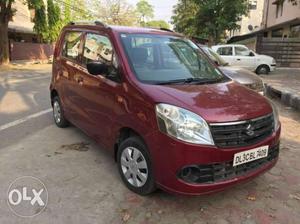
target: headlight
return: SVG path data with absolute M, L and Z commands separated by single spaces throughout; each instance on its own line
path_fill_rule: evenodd
M 271 107 L 272 105 L 274 120 L 274 127 L 275 131 L 277 131 L 279 127 L 280 122 L 279 119 L 279 113 L 277 108 L 275 104 L 271 101 L 270 100 Z
M 276 64 L 276 61 L 273 57 L 272 62 L 272 64 Z
M 209 127 L 205 120 L 198 115 L 182 108 L 166 104 L 157 104 L 156 107 L 156 113 L 158 122 L 159 130 L 168 135 L 178 139 L 189 143 L 209 145 L 214 145 L 214 143 L 210 131 Z

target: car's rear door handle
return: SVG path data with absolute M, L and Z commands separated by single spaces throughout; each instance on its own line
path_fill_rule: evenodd
M 83 84 L 83 80 L 84 80 L 82 76 L 77 76 L 75 79 L 75 81 L 81 85 Z
M 241 59 L 237 59 L 237 61 L 241 61 Z

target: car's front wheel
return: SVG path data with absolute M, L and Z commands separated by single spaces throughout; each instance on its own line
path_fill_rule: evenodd
M 156 188 L 155 183 L 154 176 L 152 170 L 150 156 L 146 146 L 143 142 L 139 137 L 134 136 L 127 139 L 121 143 L 119 148 L 117 157 L 118 165 L 119 172 L 123 181 L 128 188 L 132 191 L 138 194 L 142 195 L 146 195 L 154 192 Z
M 256 73 L 259 74 L 263 74 L 267 75 L 270 71 L 270 70 L 269 66 L 265 65 L 261 65 L 257 68 Z

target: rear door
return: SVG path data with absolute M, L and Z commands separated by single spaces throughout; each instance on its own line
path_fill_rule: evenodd
M 231 46 L 222 46 L 224 47 L 220 47 L 217 49 L 217 53 L 230 65 L 235 65 L 236 60 L 235 62 L 233 52 L 233 47 Z
M 63 43 L 62 47 L 62 51 L 59 58 L 60 63 L 60 76 L 61 82 L 60 90 L 61 88 L 60 97 L 63 102 L 65 112 L 69 120 L 76 125 L 80 119 L 79 112 L 78 114 L 79 109 L 77 103 L 76 105 L 77 97 L 76 89 L 78 82 L 77 84 L 76 76 L 79 72 L 78 69 L 80 66 L 80 58 L 82 51 L 83 32 L 77 31 L 66 31 L 64 35 Z
M 253 71 L 256 69 L 256 59 L 255 55 L 251 54 L 251 52 L 248 48 L 241 46 L 235 46 L 234 48 L 236 63 L 235 61 L 236 66 L 240 67 Z

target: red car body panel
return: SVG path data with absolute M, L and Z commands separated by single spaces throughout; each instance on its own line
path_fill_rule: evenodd
M 266 98 L 236 83 L 232 82 L 204 85 L 174 85 L 162 86 L 142 84 L 137 79 L 130 66 L 120 40 L 119 33 L 147 33 L 165 35 L 178 35 L 173 33 L 150 29 L 129 28 L 119 27 L 103 28 L 96 26 L 68 26 L 62 32 L 56 47 L 54 55 L 53 74 L 50 90 L 58 93 L 63 105 L 65 116 L 73 123 L 114 154 L 114 147 L 118 139 L 120 129 L 129 128 L 140 135 L 144 139 L 150 153 L 155 177 L 158 186 L 170 192 L 191 195 L 195 195 L 219 191 L 237 183 L 248 180 L 269 169 L 275 164 L 276 160 L 248 174 L 222 182 L 210 184 L 188 184 L 177 178 L 176 173 L 184 166 L 194 164 L 208 164 L 216 162 L 232 161 L 234 153 L 265 145 L 272 146 L 279 143 L 280 129 L 267 138 L 257 144 L 246 147 L 240 147 L 232 149 L 221 149 L 214 146 L 207 146 L 190 144 L 174 139 L 159 131 L 156 118 L 155 107 L 156 103 L 165 103 L 184 108 L 202 116 L 208 123 L 215 122 L 228 122 L 252 119 L 272 113 L 272 108 Z M 100 76 L 93 76 L 88 73 L 87 69 L 76 62 L 67 60 L 60 55 L 64 35 L 66 31 L 94 32 L 107 35 L 112 43 L 118 59 L 122 83 L 117 83 Z

